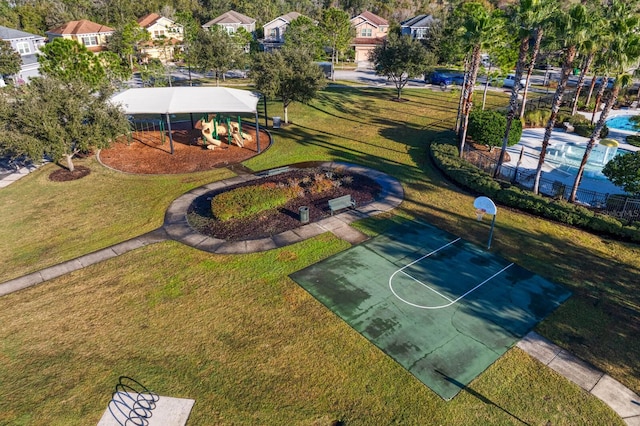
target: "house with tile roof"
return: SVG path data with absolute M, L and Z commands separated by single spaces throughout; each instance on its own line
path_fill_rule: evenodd
M 37 60 L 37 55 L 41 46 L 45 45 L 45 39 L 44 37 L 8 27 L 0 26 L 0 40 L 8 41 L 12 48 L 20 54 L 22 61 L 21 70 L 14 78 L 16 82 L 27 82 L 30 78 L 39 76 L 39 64 Z M 3 76 L 0 76 L 1 81 Z
M 163 63 L 173 61 L 175 52 L 180 49 L 184 38 L 184 30 L 183 26 L 170 19 L 156 13 L 152 13 L 142 17 L 137 20 L 138 24 L 150 34 L 151 40 L 140 44 L 138 48 L 143 57 L 147 59 L 158 59 Z
M 255 31 L 256 19 L 247 16 L 235 11 L 230 10 L 206 23 L 202 27 L 206 29 L 210 28 L 212 26 L 217 25 L 225 29 L 228 34 L 234 34 L 239 28 L 243 28 L 252 35 Z
M 378 45 L 382 44 L 388 33 L 389 25 L 388 21 L 368 11 L 364 11 L 350 20 L 355 29 L 356 35 L 352 40 L 351 46 L 355 49 L 355 62 L 360 66 L 369 65 L 369 53 Z
M 86 46 L 89 51 L 98 52 L 106 49 L 107 38 L 114 33 L 114 29 L 107 26 L 84 19 L 85 20 L 71 21 L 66 23 L 59 27 L 50 30 L 45 33 L 49 39 L 60 38 L 72 39 Z
M 420 40 L 426 38 L 427 35 L 430 29 L 437 21 L 432 15 L 426 15 L 422 14 L 411 18 L 401 22 L 401 34 L 404 35 L 410 36 L 414 39 Z
M 282 15 L 269 22 L 263 26 L 264 38 L 261 43 L 265 51 L 280 48 L 284 44 L 286 31 L 291 22 L 302 15 L 297 12 L 291 12 L 284 15 Z

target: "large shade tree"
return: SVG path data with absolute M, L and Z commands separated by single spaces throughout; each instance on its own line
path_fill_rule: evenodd
M 635 152 L 617 156 L 605 165 L 602 172 L 612 183 L 623 188 L 628 193 L 638 196 L 640 196 L 640 152 Z
M 319 27 L 318 24 L 311 19 L 303 15 L 301 15 L 292 21 L 286 31 L 285 45 L 291 47 L 295 47 L 308 49 L 314 60 L 322 60 L 326 55 L 323 49 L 324 43 L 324 39 Z
M 374 68 L 377 75 L 387 76 L 395 85 L 397 90 L 397 99 L 401 100 L 401 92 L 410 79 L 423 74 L 426 68 L 434 64 L 436 60 L 436 56 L 426 51 L 426 50 L 420 42 L 410 37 L 400 36 L 396 34 L 390 34 L 383 44 L 376 46 L 370 54 L 369 59 L 374 65 Z
M 132 71 L 134 67 L 134 55 L 139 51 L 137 48 L 141 43 L 150 41 L 151 37 L 148 31 L 143 28 L 134 20 L 133 20 L 115 29 L 114 33 L 109 38 L 107 45 L 109 51 L 118 54 L 124 62 L 128 64 Z
M 7 76 L 16 74 L 20 71 L 21 67 L 21 57 L 19 53 L 12 48 L 9 42 L 4 40 L 0 40 L 0 80 L 3 76 Z
M 355 33 L 355 29 L 351 24 L 349 14 L 342 10 L 335 8 L 328 8 L 323 11 L 321 20 L 319 26 L 320 31 L 327 45 L 330 49 L 331 55 L 331 61 L 334 65 L 333 70 L 337 61 L 338 55 L 348 48 L 352 38 Z M 335 80 L 335 76 L 332 71 L 332 80 Z
M 270 98 L 280 98 L 283 104 L 284 122 L 288 124 L 288 106 L 294 101 L 306 103 L 315 97 L 318 91 L 326 85 L 325 76 L 321 68 L 313 62 L 313 58 L 308 50 L 289 47 L 285 47 L 272 53 L 263 52 L 255 55 L 250 75 L 254 80 L 256 89 Z
M 21 91 L 14 95 L 10 108 L 0 107 L 0 150 L 15 156 L 24 156 L 37 163 L 47 157 L 57 162 L 62 160 L 70 172 L 74 170 L 73 158 L 77 153 L 97 148 L 104 148 L 109 146 L 113 140 L 127 131 L 129 126 L 123 111 L 109 102 L 110 90 L 105 87 L 100 90 L 94 90 L 90 84 L 80 81 L 69 83 L 53 77 L 35 78 Z
M 216 85 L 219 85 L 220 78 L 224 78 L 224 74 L 231 69 L 242 68 L 244 64 L 245 56 L 243 48 L 220 26 L 215 25 L 207 29 L 202 29 L 198 31 L 198 36 L 190 42 L 189 53 L 190 59 L 200 71 L 212 71 L 216 79 Z
M 71 39 L 55 38 L 52 42 L 48 43 L 40 49 L 41 53 L 38 57 L 40 65 L 40 73 L 44 75 L 54 77 L 59 80 L 68 83 L 80 82 L 85 83 L 94 88 L 99 86 L 106 80 L 107 76 L 106 72 L 97 55 L 90 51 L 82 44 Z

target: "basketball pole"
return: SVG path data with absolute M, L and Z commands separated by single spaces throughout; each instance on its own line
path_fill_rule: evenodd
M 488 243 L 487 249 L 489 250 L 491 246 L 491 243 L 494 229 L 496 218 L 496 214 L 494 214 L 493 217 L 490 229 Z

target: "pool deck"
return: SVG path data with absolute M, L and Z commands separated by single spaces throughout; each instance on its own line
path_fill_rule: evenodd
M 508 148 L 511 159 L 505 164 L 516 167 L 522 148 L 523 154 L 519 170 L 530 170 L 533 174 L 536 169 L 541 146 L 545 131 L 544 127 L 524 129 L 519 143 Z M 600 179 L 584 176 L 580 185 L 581 189 L 611 194 L 624 193 L 623 189 L 616 186 L 606 179 Z M 545 178 L 560 182 L 572 187 L 576 174 L 557 169 L 549 162 L 545 162 L 542 169 Z M 551 138 L 550 146 L 566 143 L 570 143 L 585 146 L 589 139 L 573 133 L 568 133 L 564 130 L 554 129 Z M 640 151 L 640 148 L 630 145 L 625 142 L 627 135 L 638 134 L 634 132 L 615 129 L 611 129 L 607 137 L 617 140 L 620 144 L 619 148 L 630 151 Z M 621 109 L 611 111 L 607 118 L 623 115 L 640 115 L 640 109 Z M 587 113 L 581 113 L 590 119 L 591 115 Z M 599 117 L 600 113 L 596 113 L 596 121 Z

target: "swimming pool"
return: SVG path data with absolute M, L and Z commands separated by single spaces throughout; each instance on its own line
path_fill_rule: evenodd
M 640 131 L 640 127 L 630 119 L 634 115 L 620 115 L 606 120 L 607 127 L 620 130 L 633 131 Z
M 583 158 L 586 146 L 569 142 L 559 144 L 549 147 L 545 161 L 550 163 L 557 169 L 562 170 L 568 173 L 576 173 Z M 605 164 L 618 155 L 623 155 L 629 151 L 614 147 L 610 147 L 596 144 L 593 149 L 588 159 L 584 172 L 585 177 L 597 179 L 608 179 L 602 174 L 602 170 Z

